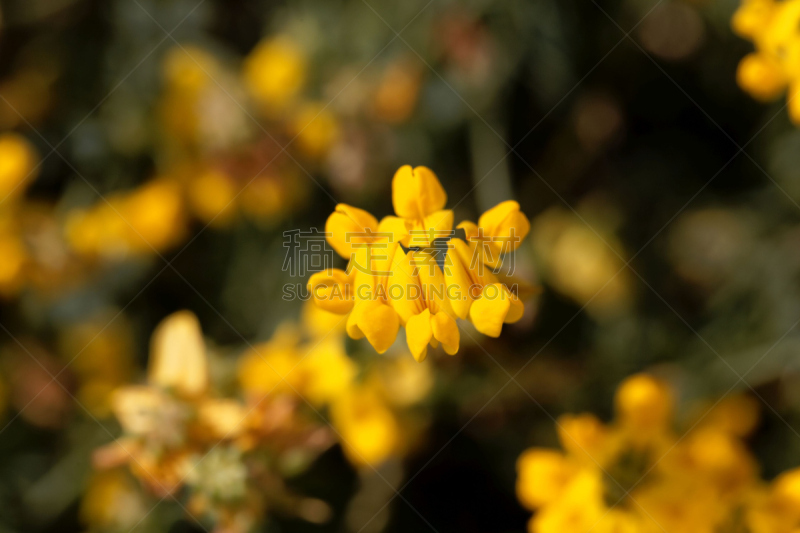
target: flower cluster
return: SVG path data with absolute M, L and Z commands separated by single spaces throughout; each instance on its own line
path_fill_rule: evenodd
M 562 416 L 558 421 L 558 434 L 564 451 L 536 448 L 527 449 L 518 460 L 517 494 L 521 504 L 535 512 L 528 529 L 533 533 L 575 532 L 744 531 L 771 533 L 795 530 L 800 524 L 800 470 L 787 472 L 768 486 L 759 479 L 755 460 L 742 441 L 757 426 L 758 410 L 753 398 L 734 396 L 723 399 L 699 418 L 686 435 L 680 437 L 671 430 L 673 403 L 672 392 L 663 382 L 648 375 L 634 375 L 621 384 L 616 395 L 616 420 L 607 426 L 590 414 Z
M 429 365 L 415 363 L 405 354 L 370 361 L 363 367 L 345 352 L 343 319 L 308 303 L 301 323 L 285 322 L 269 341 L 249 347 L 236 360 L 234 372 L 227 372 L 204 341 L 197 318 L 187 310 L 166 317 L 153 333 L 146 385 L 120 385 L 109 394 L 107 387 L 115 376 L 105 376 L 94 356 L 82 364 L 80 396 L 91 401 L 98 416 L 107 405 L 122 426 L 123 436 L 94 452 L 96 471 L 84 498 L 83 513 L 87 525 L 96 530 L 127 531 L 146 520 L 147 505 L 133 478 L 146 488 L 145 494 L 181 500 L 185 491 L 189 496 L 183 508 L 196 519 L 211 522 L 217 531 L 246 532 L 270 509 L 318 522 L 328 518 L 329 510 L 325 502 L 295 495 L 285 486 L 284 479 L 305 471 L 320 452 L 339 442 L 346 458 L 356 467 L 365 471 L 411 450 L 427 424 L 425 412 L 414 408 L 424 400 L 434 384 Z M 117 338 L 97 335 L 89 352 L 103 353 L 113 346 Z M 90 324 L 72 331 L 63 342 L 70 346 L 92 332 Z M 235 374 L 235 379 L 213 381 L 211 375 Z M 232 396 L 219 393 L 228 389 L 238 392 Z
M 752 41 L 755 45 L 756 51 L 745 56 L 738 65 L 737 78 L 739 85 L 756 99 L 767 101 L 773 100 L 788 90 L 788 105 L 790 117 L 794 123 L 800 124 L 800 98 L 795 97 L 800 93 L 800 6 L 799 0 L 744 0 L 732 18 L 732 27 L 737 34 Z
M 188 487 L 190 496 L 185 509 L 193 515 L 213 522 L 220 531 L 247 531 L 269 505 L 311 520 L 324 519 L 326 506 L 321 502 L 295 496 L 283 485 L 283 476 L 296 472 L 335 441 L 329 430 L 299 413 L 296 404 L 280 396 L 263 394 L 257 403 L 249 404 L 215 394 L 209 371 L 210 362 L 197 318 L 191 312 L 183 311 L 167 317 L 153 334 L 147 384 L 119 387 L 112 396 L 112 409 L 123 430 L 123 437 L 95 452 L 94 463 L 102 471 L 112 471 L 125 464 L 150 492 L 160 497 L 176 497 L 181 488 Z M 129 488 L 116 473 L 99 477 L 96 498 L 111 498 L 102 490 L 125 493 Z M 100 527 L 120 526 L 129 528 L 146 517 L 140 516 L 131 524 L 116 524 L 117 516 L 98 516 L 96 500 L 88 499 L 85 503 L 87 518 L 108 519 L 113 523 L 91 524 Z
M 434 382 L 429 365 L 416 365 L 404 354 L 373 360 L 363 368 L 345 352 L 344 318 L 311 304 L 306 306 L 301 327 L 290 324 L 283 325 L 270 341 L 255 346 L 244 354 L 239 363 L 239 384 L 249 404 L 256 404 L 266 393 L 299 403 L 308 402 L 313 410 L 328 410 L 331 422 L 347 458 L 356 466 L 377 466 L 390 458 L 399 456 L 413 445 L 411 438 L 425 423 L 424 419 L 412 408 L 426 397 Z
M 456 319 L 468 319 L 480 333 L 493 337 L 499 336 L 503 324 L 518 321 L 523 313 L 523 304 L 502 277 L 491 270 L 500 264 L 503 255 L 516 249 L 531 227 L 516 201 L 506 201 L 484 213 L 476 224 L 465 220 L 456 227 L 464 236 L 458 236 L 453 228 L 453 212 L 445 208 L 447 197 L 436 175 L 429 168 L 405 165 L 397 171 L 392 180 L 392 199 L 396 216 L 388 216 L 379 221 L 366 211 L 340 203 L 325 223 L 327 240 L 336 252 L 349 261 L 347 270 L 331 269 L 313 275 L 309 281 L 309 289 L 316 304 L 331 312 L 348 315 L 346 325 L 348 335 L 354 339 L 366 338 L 379 353 L 385 352 L 394 342 L 401 325 L 405 326 L 408 348 L 418 361 L 425 360 L 428 345 L 436 348 L 440 343 L 447 354 L 455 354 L 459 347 L 460 335 Z

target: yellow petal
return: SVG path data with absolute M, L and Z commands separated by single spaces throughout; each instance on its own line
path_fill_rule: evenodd
M 353 386 L 330 406 L 331 420 L 341 437 L 342 447 L 348 459 L 357 465 L 378 465 L 394 453 L 401 439 L 401 429 L 393 412 L 379 392 L 368 386 Z
M 473 300 L 470 289 L 472 282 L 465 266 L 458 255 L 455 250 L 455 242 L 463 242 L 459 240 L 451 240 L 445 258 L 443 271 L 447 290 L 447 296 L 449 300 L 451 308 L 458 318 L 466 319 Z
M 151 357 L 149 365 L 148 379 L 151 383 L 166 388 L 171 388 L 181 395 L 196 396 L 206 391 L 208 384 L 208 367 L 203 336 L 197 316 L 188 311 L 179 311 L 165 318 L 156 328 L 151 341 Z
M 618 415 L 624 425 L 639 431 L 656 429 L 665 427 L 671 420 L 674 401 L 672 393 L 666 383 L 647 374 L 639 374 L 629 377 L 620 385 L 615 395 L 615 404 Z
M 463 242 L 464 245 L 463 250 L 457 250 L 462 257 L 462 261 L 465 265 L 469 265 L 470 269 L 479 271 L 479 277 L 484 275 L 484 271 L 495 268 L 499 266 L 502 258 L 502 242 L 495 242 L 486 230 L 471 222 L 467 221 L 463 221 L 458 225 L 457 229 L 462 229 L 465 233 L 466 242 L 456 239 L 452 241 L 455 243 Z
M 523 505 L 531 510 L 535 510 L 553 501 L 557 500 L 574 474 L 574 468 L 562 453 L 553 450 L 537 448 L 532 448 L 525 451 L 519 458 L 517 462 L 517 469 L 518 475 L 516 489 L 518 498 Z
M 351 387 L 358 370 L 356 363 L 346 354 L 343 343 L 341 339 L 329 339 L 324 342 L 315 344 L 300 363 L 300 371 L 303 376 L 302 393 L 309 401 L 316 405 L 322 405 L 332 401 L 347 391 Z
M 406 322 L 406 336 L 409 349 L 416 360 L 420 362 L 426 358 L 427 354 L 427 347 L 433 335 L 430 310 L 426 309 L 421 313 L 413 316 Z
M 375 301 L 358 303 L 358 306 L 362 307 L 362 311 L 358 314 L 356 323 L 359 329 L 378 353 L 383 353 L 393 344 L 399 330 L 400 322 L 398 314 L 388 305 Z
M 5 199 L 6 197 L 17 198 L 23 193 L 27 185 L 33 182 L 36 176 L 37 155 L 32 145 L 21 135 L 14 133 L 3 133 L 0 137 L 0 199 Z
M 522 317 L 524 313 L 524 305 L 517 296 L 509 292 L 508 295 L 510 303 L 511 304 L 508 312 L 503 322 L 509 324 L 519 321 Z
M 397 243 L 401 243 L 405 246 L 408 246 L 409 234 L 413 225 L 409 220 L 394 216 L 385 216 L 380 222 L 378 231 L 381 233 L 391 233 L 392 235 L 393 242 Z
M 492 284 L 485 287 L 480 297 L 474 302 L 470 308 L 469 316 L 471 321 L 479 332 L 494 338 L 499 337 L 505 319 L 509 312 L 511 305 L 511 299 L 506 289 L 500 284 Z
M 348 274 L 353 278 L 352 288 L 353 296 L 356 302 L 373 300 L 376 298 L 375 289 L 378 280 L 373 271 L 373 263 L 372 252 L 369 246 L 359 246 L 355 250 L 348 264 Z
M 349 337 L 355 340 L 363 338 L 364 334 L 358 326 L 358 317 L 364 312 L 367 301 L 356 303 L 352 311 L 348 316 L 345 328 Z
M 247 413 L 240 403 L 231 399 L 208 399 L 201 404 L 198 410 L 198 416 L 201 423 L 210 430 L 214 437 L 220 439 L 227 439 L 237 437 L 242 431 L 245 418 Z
M 410 165 L 405 165 L 395 173 L 392 184 L 393 205 L 395 212 L 399 217 L 411 219 L 420 220 L 444 208 L 447 197 L 436 175 L 429 169 L 423 166 L 419 166 L 413 169 Z
M 519 204 L 515 201 L 505 201 L 484 213 L 479 219 L 478 226 L 483 229 L 486 235 L 490 238 L 494 248 L 503 253 L 515 250 L 528 233 L 530 229 L 530 223 L 526 216 L 521 212 Z
M 434 315 L 431 320 L 431 326 L 435 339 L 442 343 L 445 352 L 452 356 L 457 352 L 459 347 L 460 335 L 456 321 L 445 312 L 439 312 Z
M 311 276 L 308 283 L 308 288 L 314 303 L 320 308 L 331 313 L 344 314 L 352 310 L 353 304 L 353 296 L 350 289 L 350 277 L 347 273 L 340 269 L 330 269 L 323 272 L 316 273 Z
M 788 105 L 789 109 L 789 115 L 792 122 L 796 125 L 800 125 L 800 83 L 796 82 L 791 85 L 787 98 L 789 99 Z
M 373 273 L 376 278 L 375 281 L 376 297 L 385 301 L 387 299 L 386 286 L 397 263 L 403 259 L 401 257 L 395 258 L 396 255 L 401 256 L 405 254 L 398 242 L 384 236 L 377 239 L 370 247 Z
M 406 246 L 417 247 L 425 247 L 430 246 L 435 239 L 443 239 L 453 236 L 452 228 L 453 226 L 453 214 L 452 210 L 439 210 L 427 216 L 423 219 L 418 219 L 410 224 L 410 237 Z
M 425 308 L 422 296 L 422 290 L 416 268 L 412 263 L 412 252 L 396 254 L 394 264 L 387 288 L 389 303 L 398 314 L 402 323 L 406 324 L 411 317 L 420 313 Z
M 337 253 L 346 259 L 351 257 L 358 246 L 372 241 L 377 230 L 378 223 L 374 216 L 366 211 L 344 204 L 338 204 L 327 220 L 325 230 L 327 234 L 327 240 Z
M 243 391 L 247 394 L 262 397 L 273 392 L 288 392 L 299 385 L 300 375 L 296 368 L 301 357 L 299 350 L 295 342 L 287 342 L 283 339 L 274 337 L 271 341 L 255 345 L 240 358 L 238 372 L 239 383 Z
M 757 53 L 752 53 L 745 56 L 740 62 L 737 69 L 737 82 L 739 86 L 758 100 L 769 101 L 778 97 L 787 86 L 787 78 L 779 63 L 768 55 Z
M 753 38 L 766 28 L 769 21 L 775 10 L 775 0 L 745 0 L 733 15 L 731 22 L 733 31 L 739 35 L 746 38 Z
M 412 262 L 417 268 L 420 284 L 422 288 L 424 300 L 423 304 L 433 313 L 441 311 L 452 313 L 449 300 L 447 298 L 447 290 L 445 277 L 437 262 L 435 255 L 422 251 L 417 252 L 412 252 Z
M 133 435 L 140 435 L 156 430 L 159 422 L 159 413 L 164 407 L 166 399 L 162 392 L 154 387 L 142 386 L 128 386 L 116 390 L 112 395 L 111 402 L 113 411 L 124 431 Z

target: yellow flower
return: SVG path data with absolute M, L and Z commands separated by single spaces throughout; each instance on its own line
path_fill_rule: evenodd
M 184 97 L 195 97 L 207 86 L 211 83 L 218 70 L 218 62 L 213 56 L 203 49 L 193 46 L 175 46 L 167 52 L 162 66 L 164 78 L 170 89 L 178 92 Z
M 184 217 L 182 193 L 177 183 L 167 179 L 157 179 L 147 184 L 125 197 L 121 213 L 125 220 L 130 234 L 128 238 L 133 249 L 138 251 L 152 253 L 153 249 L 161 251 L 176 243 L 184 234 Z
M 586 305 L 590 314 L 599 319 L 617 314 L 628 307 L 631 299 L 630 283 L 624 262 L 621 258 L 625 255 L 622 246 L 610 231 L 593 223 L 589 225 L 578 217 L 559 208 L 554 208 L 543 213 L 533 221 L 532 234 L 534 247 L 542 262 L 545 276 L 554 289 L 574 300 L 581 305 Z
M 378 369 L 379 380 L 385 396 L 396 406 L 406 407 L 422 401 L 430 392 L 434 384 L 434 380 L 430 363 L 417 364 L 408 357 L 397 357 L 399 358 L 383 359 Z
M 101 450 L 101 455 L 118 458 L 111 464 L 128 463 L 132 472 L 158 494 L 171 494 L 180 488 L 191 470 L 190 457 L 196 447 L 206 447 L 223 439 L 234 440 L 242 434 L 246 425 L 246 413 L 238 401 L 210 397 L 207 353 L 197 317 L 187 311 L 180 311 L 165 318 L 153 332 L 147 384 L 123 386 L 115 390 L 111 398 L 112 409 L 125 434 L 121 440 Z
M 108 325 L 106 320 L 96 319 L 70 327 L 60 335 L 59 343 L 63 357 L 71 363 L 71 368 L 78 378 L 79 386 L 76 396 L 93 415 L 101 417 L 110 414 L 112 393 L 114 389 L 129 381 L 133 371 L 133 358 L 131 333 L 126 323 L 118 319 Z
M 162 251 L 178 242 L 185 235 L 185 217 L 182 193 L 178 183 L 161 177 L 131 192 L 112 195 L 87 210 L 75 210 L 69 214 L 65 227 L 66 238 L 74 250 L 86 255 L 116 258 L 132 254 L 150 254 Z
M 531 533 L 553 533 L 565 531 L 599 531 L 611 533 L 656 533 L 663 530 L 696 533 L 737 530 L 745 524 L 755 533 L 775 533 L 793 530 L 800 518 L 800 476 L 789 472 L 776 480 L 770 490 L 765 491 L 757 478 L 755 462 L 741 439 L 743 431 L 751 426 L 753 419 L 742 424 L 733 423 L 729 418 L 733 412 L 747 412 L 749 407 L 737 400 L 710 415 L 716 422 L 694 426 L 681 440 L 671 431 L 672 393 L 666 384 L 648 375 L 640 374 L 629 377 L 620 385 L 616 397 L 617 419 L 607 427 L 592 415 L 563 415 L 557 423 L 564 452 L 534 448 L 524 451 L 518 461 L 517 495 L 522 505 L 535 512 L 530 524 Z
M 737 73 L 737 81 L 743 89 L 759 100 L 771 100 L 778 96 L 789 86 L 789 114 L 793 122 L 800 125 L 800 104 L 794 96 L 800 88 L 800 32 L 797 27 L 800 22 L 800 0 L 786 0 L 778 2 L 771 0 L 745 0 L 733 16 L 732 25 L 734 31 L 743 37 L 753 41 L 757 50 L 741 59 Z
M 209 385 L 208 366 L 205 345 L 197 316 L 188 311 L 181 311 L 168 316 L 154 331 L 151 344 L 151 357 L 148 367 L 148 381 L 153 384 L 171 390 L 185 397 L 195 397 L 205 393 Z
M 202 221 L 219 226 L 223 226 L 229 223 L 233 217 L 236 207 L 236 197 L 238 192 L 232 179 L 224 173 L 214 169 L 209 169 L 191 180 L 188 186 L 188 194 L 189 202 L 194 212 Z
M 331 416 L 334 426 L 340 434 L 342 447 L 349 460 L 357 465 L 378 465 L 392 455 L 396 450 L 400 436 L 399 426 L 394 414 L 377 391 L 368 385 L 350 387 L 347 392 L 338 398 L 331 406 Z
M 519 204 L 515 201 L 505 201 L 484 213 L 478 220 L 478 231 L 484 235 L 480 236 L 475 235 L 475 231 L 470 231 L 467 237 L 469 241 L 472 236 L 479 239 L 489 237 L 488 244 L 495 257 L 499 258 L 502 254 L 516 250 L 520 243 L 527 235 L 530 229 L 530 224 L 527 218 L 520 210 Z M 493 259 L 488 264 L 495 264 L 498 259 Z
M 308 283 L 308 289 L 313 298 L 316 305 L 322 311 L 338 315 L 342 315 L 350 312 L 354 305 L 352 290 L 352 276 L 339 269 L 330 269 L 325 271 L 316 273 L 311 276 Z
M 342 316 L 346 311 L 338 313 L 327 311 L 312 301 L 308 301 L 303 306 L 301 318 L 303 327 L 312 339 L 339 338 L 344 333 L 345 325 L 345 321 Z M 308 284 L 311 285 L 311 280 Z
M 316 274 L 309 280 L 309 288 L 316 303 L 326 310 L 340 314 L 349 313 L 346 324 L 346 331 L 352 339 L 366 338 L 379 353 L 385 352 L 395 340 L 401 322 L 395 311 L 388 303 L 388 280 L 396 261 L 394 256 L 400 248 L 391 233 L 385 231 L 372 215 L 362 210 L 340 203 L 326 223 L 327 240 L 340 255 L 349 259 L 348 273 L 335 269 Z
M 147 513 L 144 500 L 130 477 L 122 470 L 116 469 L 94 473 L 90 479 L 83 496 L 80 509 L 80 516 L 83 523 L 93 529 L 114 529 L 127 530 L 136 526 L 144 518 Z
M 383 121 L 395 124 L 405 122 L 413 112 L 418 100 L 422 76 L 419 68 L 403 61 L 399 61 L 389 65 L 382 77 L 374 95 L 372 106 L 376 117 Z
M 453 213 L 444 209 L 447 196 L 435 174 L 427 168 L 405 165 L 397 171 L 392 181 L 393 203 L 396 216 L 385 217 L 380 223 L 368 212 L 340 203 L 326 222 L 327 241 L 342 256 L 350 260 L 347 271 L 332 269 L 312 275 L 308 286 L 314 300 L 322 309 L 339 314 L 348 314 L 346 329 L 350 337 L 356 339 L 366 337 L 379 353 L 385 352 L 394 341 L 400 325 L 405 326 L 408 345 L 413 356 L 420 362 L 427 356 L 427 347 L 442 344 L 445 352 L 453 355 L 458 349 L 460 337 L 456 320 L 469 318 L 480 332 L 494 337 L 499 336 L 503 324 L 515 322 L 521 318 L 524 308 L 519 299 L 488 267 L 496 265 L 501 255 L 516 248 L 529 229 L 529 224 L 516 202 L 504 202 L 483 215 L 479 221 L 485 228 L 466 222 L 462 224 L 469 242 L 452 236 Z M 441 247 L 433 246 L 439 238 L 448 247 L 441 267 L 438 263 Z M 492 251 L 497 258 L 491 265 L 485 264 Z M 481 239 L 491 242 L 488 256 Z M 469 239 L 475 233 L 480 239 Z
M 26 273 L 24 268 L 29 261 L 28 252 L 25 247 L 19 236 L 3 230 L 0 230 L 0 268 L 0 294 L 7 295 L 15 294 L 23 285 Z
M 310 157 L 318 158 L 324 156 L 339 137 L 339 127 L 337 119 L 327 107 L 320 103 L 306 103 L 296 111 L 290 121 L 290 133 L 297 137 L 297 145 Z
M 37 157 L 35 150 L 31 144 L 22 136 L 14 133 L 5 133 L 0 136 L 0 201 L 6 202 L 10 199 L 17 198 L 22 195 L 26 188 L 36 177 L 36 172 L 38 168 Z
M 333 212 L 326 221 L 325 231 L 327 235 L 327 240 L 334 250 L 344 258 L 349 260 L 358 249 L 378 241 L 378 221 L 369 212 L 344 204 L 338 204 Z
M 390 295 L 390 302 L 406 328 L 406 336 L 409 349 L 417 361 L 422 361 L 426 358 L 428 345 L 435 347 L 441 343 L 446 353 L 453 355 L 458 351 L 460 336 L 446 291 L 445 278 L 434 257 L 423 252 L 410 252 L 397 261 L 390 280 L 390 287 L 398 287 L 406 293 L 397 297 Z
M 744 57 L 739 64 L 737 70 L 737 81 L 741 87 L 747 91 L 754 97 L 760 100 L 769 101 L 778 97 L 786 88 L 788 80 L 784 71 L 776 60 L 768 55 L 752 53 Z
M 298 340 L 292 331 L 284 331 L 276 334 L 274 338 L 268 342 L 259 344 L 248 350 L 242 357 L 239 363 L 238 376 L 242 389 L 246 394 L 260 396 L 272 393 L 290 393 L 300 385 L 300 373 L 295 371 L 300 359 Z
M 734 14 L 731 22 L 733 30 L 742 37 L 753 39 L 766 28 L 775 10 L 776 4 L 775 0 L 744 0 Z
M 284 35 L 263 40 L 252 50 L 243 63 L 243 79 L 246 86 L 255 100 L 267 114 L 273 115 L 281 111 L 290 104 L 304 84 L 306 76 L 306 58 L 301 48 L 292 40 Z
M 531 510 L 535 510 L 559 498 L 578 469 L 561 453 L 551 450 L 536 448 L 532 448 L 525 451 L 519 458 L 517 462 L 517 481 L 516 485 L 517 497 L 524 506 Z
M 448 250 L 444 260 L 444 271 L 453 311 L 460 318 L 464 319 L 468 317 L 479 332 L 491 337 L 499 337 L 503 323 L 514 323 L 522 317 L 524 306 L 519 300 L 498 278 L 483 259 L 485 252 L 480 241 L 476 240 L 465 242 L 459 239 L 451 239 L 448 244 Z M 475 226 L 471 223 L 461 223 L 460 228 Z
M 342 340 L 338 338 L 333 338 L 316 342 L 312 340 L 314 344 L 301 361 L 299 371 L 302 376 L 301 392 L 312 404 L 321 405 L 329 403 L 346 393 L 353 381 L 358 371 L 356 364 L 345 353 Z
M 622 424 L 634 431 L 651 433 L 666 428 L 671 421 L 673 406 L 673 400 L 671 392 L 664 382 L 645 374 L 638 374 L 627 379 L 619 386 L 615 398 L 615 403 L 617 414 Z
M 403 165 L 395 174 L 392 181 L 392 197 L 395 213 L 403 222 L 405 235 L 401 235 L 403 244 L 410 246 L 428 246 L 434 238 L 449 237 L 453 224 L 453 211 L 443 209 L 447 201 L 447 196 L 436 175 L 428 167 L 420 166 L 413 168 L 409 165 Z M 392 224 L 398 223 L 390 219 Z

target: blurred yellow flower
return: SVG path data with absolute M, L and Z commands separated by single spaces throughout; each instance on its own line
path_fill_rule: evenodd
M 208 169 L 190 180 L 188 186 L 188 196 L 189 204 L 195 214 L 201 221 L 218 226 L 224 226 L 230 223 L 236 211 L 238 190 L 232 179 L 224 173 L 215 169 Z
M 82 522 L 92 530 L 129 530 L 137 525 L 148 514 L 143 497 L 127 473 L 120 469 L 95 472 L 90 479 L 84 493 L 80 509 L 80 515 Z
M 620 257 L 625 255 L 620 242 L 611 232 L 601 227 L 590 227 L 587 222 L 560 208 L 552 208 L 539 215 L 533 222 L 531 231 L 534 248 L 542 263 L 545 277 L 555 289 L 581 305 L 586 305 L 589 312 L 596 318 L 616 315 L 628 307 L 632 296 L 628 274 Z
M 24 283 L 26 273 L 25 268 L 29 259 L 28 253 L 23 243 L 18 235 L 10 232 L 6 229 L 0 228 L 0 270 L 0 295 L 9 296 L 17 293 Z
M 125 463 L 148 490 L 159 496 L 176 495 L 184 486 L 189 499 L 185 508 L 191 512 L 210 518 L 220 530 L 247 531 L 266 508 L 280 507 L 304 518 L 307 514 L 303 507 L 306 500 L 293 496 L 278 477 L 288 472 L 297 472 L 318 453 L 332 444 L 328 430 L 304 419 L 296 408 L 296 402 L 266 392 L 247 406 L 235 398 L 218 397 L 211 382 L 207 350 L 197 318 L 189 311 L 180 311 L 165 318 L 152 335 L 147 384 L 122 386 L 113 393 L 112 407 L 123 431 L 123 437 L 95 452 L 94 462 L 99 469 L 108 469 Z M 109 518 L 121 479 L 109 475 L 84 501 L 85 515 L 90 522 L 101 523 Z M 344 386 L 331 370 L 341 363 L 330 364 L 330 352 L 323 352 L 316 366 L 317 372 L 308 389 L 309 394 L 322 398 L 339 393 Z M 255 452 L 259 459 L 251 462 L 245 455 Z
M 284 111 L 289 104 L 293 101 L 305 82 L 307 65 L 304 52 L 299 45 L 287 36 L 278 36 L 265 39 L 260 42 L 256 46 L 244 60 L 242 69 L 244 82 L 254 99 L 268 116 L 274 116 Z
M 629 378 L 620 385 L 615 398 L 616 419 L 607 426 L 591 415 L 563 416 L 558 420 L 558 433 L 563 451 L 534 448 L 524 451 L 517 463 L 517 494 L 521 503 L 535 513 L 529 524 L 531 533 L 595 530 L 612 532 L 655 533 L 662 531 L 706 532 L 743 530 L 774 533 L 790 531 L 800 523 L 800 483 L 788 473 L 778 478 L 768 491 L 758 478 L 755 460 L 746 449 L 743 440 L 754 426 L 753 402 L 748 397 L 731 396 L 706 412 L 681 439 L 672 430 L 673 393 L 665 383 L 649 375 L 639 374 Z M 793 511 L 784 515 L 779 502 L 782 494 L 788 493 Z
M 398 61 L 390 64 L 386 69 L 381 78 L 374 95 L 372 104 L 373 112 L 378 119 L 389 123 L 396 124 L 407 121 L 416 107 L 419 95 L 422 78 L 421 69 L 407 61 Z
M 35 180 L 38 168 L 38 157 L 34 148 L 24 137 L 15 133 L 2 133 L 0 137 L 0 207 L 6 207 L 1 204 L 19 197 L 23 194 L 27 186 Z
M 247 350 L 240 360 L 238 373 L 240 386 L 245 394 L 259 396 L 283 393 L 291 393 L 301 386 L 300 380 L 301 376 L 299 371 L 295 371 L 301 359 L 298 336 L 294 331 L 284 330 L 277 333 L 270 341 L 258 344 Z
M 297 137 L 297 145 L 310 157 L 319 158 L 325 155 L 339 137 L 340 131 L 337 119 L 331 110 L 319 102 L 302 104 L 293 114 L 290 120 L 289 130 L 291 134 Z
M 186 234 L 186 223 L 184 203 L 180 186 L 169 178 L 159 178 L 127 193 L 117 193 L 101 201 L 95 206 L 88 209 L 71 211 L 66 222 L 65 231 L 67 240 L 76 251 L 84 255 L 115 258 L 160 252 L 178 243 Z
M 75 397 L 95 416 L 104 417 L 111 414 L 111 398 L 114 390 L 129 381 L 133 372 L 133 340 L 127 324 L 123 319 L 107 317 L 100 318 L 70 326 L 61 333 L 59 340 L 60 350 L 64 359 L 70 363 L 70 367 L 78 379 L 78 390 Z
M 737 70 L 737 81 L 742 88 L 757 99 L 767 101 L 776 98 L 788 89 L 788 105 L 790 117 L 795 124 L 800 124 L 800 99 L 794 97 L 800 90 L 800 21 L 800 0 L 744 0 L 731 19 L 733 30 L 741 36 L 753 42 L 756 50 L 742 59 Z
M 331 416 L 334 425 L 341 436 L 341 444 L 348 459 L 356 465 L 376 465 L 384 461 L 396 451 L 401 436 L 399 424 L 394 414 L 374 387 L 368 384 L 351 387 L 331 405 Z

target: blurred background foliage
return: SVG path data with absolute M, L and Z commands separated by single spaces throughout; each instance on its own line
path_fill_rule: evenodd
M 330 518 L 319 525 L 277 514 L 259 527 L 269 531 L 523 531 L 528 515 L 514 497 L 515 461 L 524 447 L 555 443 L 554 415 L 586 409 L 608 418 L 613 391 L 625 376 L 649 368 L 677 384 L 680 419 L 704 399 L 745 390 L 762 401 L 762 420 L 751 442 L 766 477 L 799 464 L 800 369 L 797 364 L 800 254 L 800 134 L 790 122 L 783 101 L 763 105 L 736 86 L 736 63 L 753 48 L 729 30 L 735 0 L 487 0 L 388 2 L 374 0 L 104 0 L 4 0 L 0 46 L 0 323 L 3 424 L 0 440 L 0 531 L 72 531 L 96 526 L 80 497 L 103 499 L 91 475 L 91 453 L 121 431 L 109 411 L 109 393 L 122 384 L 143 381 L 151 332 L 171 312 L 190 308 L 199 318 L 223 382 L 249 344 L 267 341 L 285 320 L 300 320 L 302 302 L 283 299 L 284 284 L 306 284 L 283 270 L 286 231 L 320 228 L 338 201 L 388 214 L 392 173 L 403 164 L 426 165 L 438 173 L 459 222 L 513 197 L 532 221 L 531 235 L 515 254 L 516 274 L 543 287 L 520 322 L 480 345 L 464 340 L 459 355 L 432 357 L 434 383 L 426 404 L 426 429 L 407 452 L 372 469 L 350 466 L 340 446 L 329 447 L 301 474 L 288 478 L 290 487 L 330 505 Z M 153 531 L 202 529 L 167 499 L 138 528 Z M 378 357 L 368 346 L 348 341 L 348 353 L 365 366 Z M 124 507 L 137 519 L 158 500 L 134 496 Z M 132 478 L 107 481 L 131 487 Z

